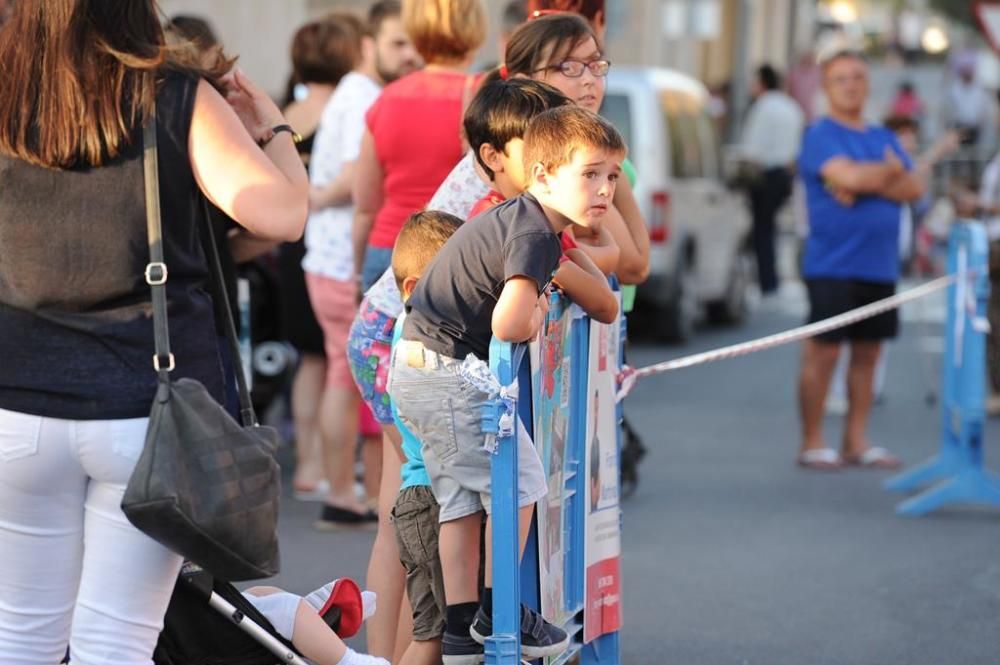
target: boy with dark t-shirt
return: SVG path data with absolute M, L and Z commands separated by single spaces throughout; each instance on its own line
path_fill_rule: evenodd
M 562 254 L 559 233 L 570 224 L 588 227 L 600 224 L 611 203 L 625 150 L 623 139 L 607 121 L 579 107 L 559 107 L 537 115 L 524 137 L 524 161 L 529 184 L 527 193 L 504 202 L 459 229 L 431 262 L 405 306 L 408 314 L 401 340 L 394 350 L 389 390 L 402 420 L 421 441 L 425 464 L 440 511 L 441 526 L 439 544 L 447 605 L 442 650 L 445 665 L 477 664 L 482 658 L 482 643 L 492 632 L 492 548 L 487 525 L 486 582 L 481 604 L 477 587 L 478 559 L 468 553 L 478 551 L 483 510 L 490 509 L 490 456 L 481 424 L 482 408 L 490 397 L 462 376 L 463 360 L 470 354 L 485 362 L 492 336 L 507 342 L 525 342 L 536 336 L 547 311 L 547 289 Z M 544 474 L 537 452 L 527 437 L 519 437 L 519 469 L 520 545 L 523 549 L 534 504 L 547 493 Z M 521 638 L 523 656 L 530 659 L 560 654 L 568 645 L 568 635 L 530 610 L 522 609 Z

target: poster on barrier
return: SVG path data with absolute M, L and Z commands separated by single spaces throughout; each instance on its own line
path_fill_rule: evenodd
M 585 547 L 584 642 L 589 642 L 605 634 L 617 631 L 621 626 L 620 522 L 619 503 L 618 430 L 616 402 L 616 378 L 619 368 L 620 321 L 609 324 L 591 322 L 589 371 L 587 392 L 586 469 L 589 474 L 586 490 Z
M 570 336 L 575 309 L 562 300 L 554 300 L 547 317 L 544 335 L 530 346 L 532 374 L 532 394 L 534 398 L 534 421 L 535 442 L 547 477 L 548 495 L 537 505 L 539 565 L 539 584 L 541 591 L 541 612 L 550 621 L 559 626 L 569 619 L 564 593 L 565 573 L 565 501 L 564 476 L 569 409 Z

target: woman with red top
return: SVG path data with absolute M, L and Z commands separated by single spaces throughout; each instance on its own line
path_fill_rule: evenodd
M 367 131 L 363 139 L 353 189 L 355 205 L 354 236 L 355 266 L 361 266 L 360 280 L 363 291 L 368 289 L 390 265 L 392 247 L 403 223 L 410 214 L 423 208 L 464 153 L 460 130 L 463 108 L 474 92 L 475 77 L 466 72 L 486 34 L 486 13 L 482 0 L 404 0 L 402 14 L 405 28 L 427 65 L 423 70 L 408 75 L 386 87 L 367 115 Z

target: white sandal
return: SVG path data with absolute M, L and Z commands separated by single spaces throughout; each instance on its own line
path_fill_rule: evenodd
M 803 451 L 798 455 L 797 464 L 804 468 L 816 470 L 834 470 L 838 469 L 842 466 L 843 462 L 839 454 L 834 450 L 830 448 L 817 448 Z

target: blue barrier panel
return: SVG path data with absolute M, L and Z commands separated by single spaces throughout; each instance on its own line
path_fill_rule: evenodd
M 984 227 L 979 223 L 954 224 L 949 240 L 948 273 L 956 276 L 956 281 L 947 290 L 946 341 L 942 372 L 941 437 L 939 454 L 921 465 L 888 479 L 884 487 L 891 491 L 911 491 L 930 483 L 940 481 L 937 485 L 898 505 L 897 514 L 919 517 L 944 505 L 956 503 L 974 503 L 1000 506 L 1000 476 L 983 468 L 983 449 L 986 309 L 990 286 L 988 276 L 988 242 Z
M 493 636 L 485 640 L 485 665 L 517 665 L 520 661 L 519 555 L 518 548 L 518 478 L 517 431 L 519 418 L 513 417 L 512 432 L 501 432 L 501 422 L 506 406 L 499 400 L 493 408 L 485 407 L 483 417 L 484 431 L 498 433 L 497 448 L 493 457 L 491 471 L 493 558 Z M 518 375 L 521 354 L 514 345 L 502 343 L 494 339 L 490 347 L 490 366 L 502 386 L 511 386 Z
M 493 492 L 494 592 L 494 636 L 486 644 L 486 663 L 504 665 L 519 663 L 519 605 L 522 600 L 539 610 L 546 609 L 546 618 L 557 622 L 573 637 L 569 652 L 549 661 L 549 665 L 559 665 L 577 656 L 583 664 L 618 665 L 620 648 L 618 632 L 597 636 L 584 645 L 587 568 L 588 471 L 587 466 L 590 387 L 588 381 L 591 352 L 591 321 L 559 296 L 553 296 L 541 341 L 533 349 L 540 355 L 549 354 L 542 363 L 550 372 L 534 374 L 519 358 L 521 347 L 492 341 L 489 364 L 501 385 L 508 386 L 518 377 L 519 397 L 516 408 L 522 419 L 515 427 L 527 426 L 542 454 L 550 480 L 550 497 L 561 504 L 540 502 L 538 524 L 547 524 L 547 530 L 533 529 L 519 570 L 517 566 L 517 477 L 516 432 L 499 438 L 492 469 Z M 484 427 L 497 432 L 504 406 L 500 403 L 484 411 Z M 619 422 L 621 409 L 601 416 Z M 559 432 L 543 431 L 534 426 L 549 427 L 554 423 Z M 620 456 L 620 435 L 616 426 L 615 444 Z M 553 562 L 545 561 L 544 576 L 542 554 L 553 555 Z M 562 569 L 553 573 L 553 565 L 562 565 Z M 546 584 L 561 587 L 549 589 Z

